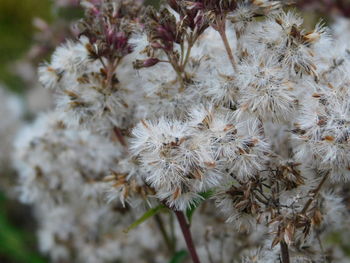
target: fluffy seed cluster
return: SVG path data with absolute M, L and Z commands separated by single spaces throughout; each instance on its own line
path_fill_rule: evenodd
M 143 6 L 141 1 L 117 0 L 84 0 L 85 18 L 79 23 L 80 37 L 67 41 L 56 49 L 50 60 L 39 68 L 39 79 L 44 87 L 54 92 L 55 109 L 41 116 L 17 135 L 15 161 L 19 177 L 20 200 L 34 205 L 40 226 L 39 234 L 42 251 L 50 254 L 53 262 L 166 262 L 175 252 L 174 241 L 180 232 L 169 213 L 156 214 L 154 224 L 143 225 L 136 233 L 126 236 L 121 232 L 140 215 L 137 211 L 152 208 L 141 218 L 142 222 L 151 214 L 166 210 L 177 214 L 185 212 L 195 231 L 193 237 L 203 262 L 286 262 L 286 247 L 292 262 L 347 262 L 343 250 L 321 242 L 341 225 L 347 225 L 346 195 L 347 185 L 338 183 L 350 180 L 350 53 L 347 47 L 350 21 L 340 19 L 330 28 L 318 23 L 311 32 L 303 29 L 303 19 L 295 12 L 283 10 L 283 1 L 257 0 L 186 1 L 168 0 L 158 10 Z M 155 227 L 160 229 L 160 235 L 154 235 Z
M 235 172 L 240 179 L 248 178 L 256 171 L 261 170 L 268 151 L 267 144 L 262 140 L 256 123 L 240 123 L 234 120 L 230 112 L 224 111 L 220 112 L 202 107 L 193 109 L 189 113 L 187 122 L 177 121 L 161 118 L 155 122 L 149 121 L 142 121 L 133 130 L 134 139 L 131 148 L 140 158 L 141 165 L 145 168 L 145 179 L 156 191 L 161 200 L 166 200 L 177 209 L 184 210 L 193 202 L 197 201 L 198 194 L 221 184 L 229 173 Z

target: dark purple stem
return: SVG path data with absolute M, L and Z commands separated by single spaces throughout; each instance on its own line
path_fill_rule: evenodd
M 174 211 L 175 214 L 177 218 L 183 234 L 184 238 L 186 242 L 187 247 L 190 253 L 193 263 L 200 263 L 193 241 L 189 225 L 186 220 L 184 213 L 181 211 Z
M 282 263 L 290 263 L 289 251 L 288 246 L 284 241 L 281 241 L 280 244 L 281 251 Z

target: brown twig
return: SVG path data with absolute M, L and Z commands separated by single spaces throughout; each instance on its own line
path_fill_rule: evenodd
M 301 214 L 305 214 L 315 198 L 328 178 L 330 173 L 328 171 L 323 177 L 319 184 L 311 193 L 312 193 L 312 197 L 307 201 L 301 212 Z

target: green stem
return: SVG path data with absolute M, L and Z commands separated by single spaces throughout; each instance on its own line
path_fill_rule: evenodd
M 157 225 L 165 242 L 168 249 L 171 254 L 173 254 L 175 251 L 174 246 L 171 240 L 168 235 L 166 230 L 162 219 L 160 215 L 158 214 L 157 213 L 154 217 Z
M 176 251 L 177 245 L 177 241 L 175 233 L 175 229 L 174 214 L 172 213 L 170 213 L 170 221 L 171 233 L 171 237 L 174 250 L 175 251 Z
M 192 36 L 190 36 L 190 38 L 188 40 L 188 47 L 185 58 L 184 59 L 181 65 L 181 68 L 184 73 L 185 69 L 185 68 L 187 64 L 190 57 L 191 50 L 193 46 L 194 41 L 192 41 Z

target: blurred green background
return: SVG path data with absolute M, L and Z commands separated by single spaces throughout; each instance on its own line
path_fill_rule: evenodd
M 9 88 L 17 91 L 22 89 L 20 81 L 11 70 L 11 63 L 20 58 L 29 47 L 31 43 L 34 27 L 33 29 L 32 23 L 33 17 L 40 17 L 46 20 L 51 20 L 51 9 L 50 0 L 22 0 L 18 1 L 10 0 L 0 0 L 0 82 L 3 82 Z
M 0 0 L 0 83 L 6 87 L 16 92 L 20 92 L 24 90 L 24 83 L 14 74 L 12 63 L 21 58 L 32 43 L 32 37 L 34 30 L 32 23 L 33 17 L 40 17 L 46 20 L 51 20 L 51 4 L 49 0 L 22 0 L 18 1 L 10 0 Z M 37 253 L 37 245 L 35 233 L 35 224 L 31 214 L 30 208 L 24 206 L 13 200 L 9 200 L 3 192 L 0 192 L 0 263 L 34 263 L 49 262 Z M 5 171 L 0 171 L 1 175 Z

